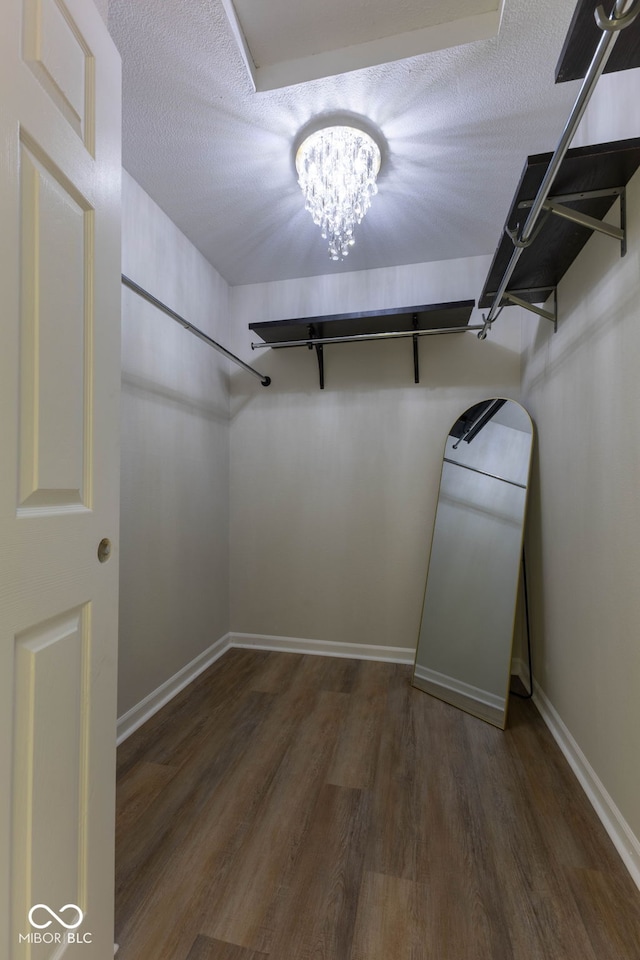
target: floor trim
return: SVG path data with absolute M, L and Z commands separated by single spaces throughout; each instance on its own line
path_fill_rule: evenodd
M 231 646 L 280 652 L 293 652 L 306 654 L 390 662 L 406 664 L 414 664 L 415 649 L 387 646 L 317 640 L 243 633 L 230 633 Z
M 534 702 L 551 733 L 585 792 L 635 883 L 640 890 L 640 842 L 629 826 L 567 727 L 539 685 L 534 678 Z
M 337 642 L 240 633 L 228 633 L 209 647 L 117 720 L 117 746 L 121 743 L 228 650 L 233 647 L 281 652 L 288 652 L 410 664 L 414 663 L 415 651 L 411 648 L 404 648 L 357 644 L 335 643 Z
M 200 674 L 225 653 L 231 647 L 230 634 L 226 634 L 182 668 L 117 720 L 117 745 L 119 745 L 148 720 Z

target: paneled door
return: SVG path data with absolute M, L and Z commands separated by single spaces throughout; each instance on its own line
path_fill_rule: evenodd
M 0 15 L 0 956 L 12 960 L 106 960 L 113 955 L 113 835 L 117 610 L 119 332 L 120 328 L 120 60 L 92 0 L 2 0 Z

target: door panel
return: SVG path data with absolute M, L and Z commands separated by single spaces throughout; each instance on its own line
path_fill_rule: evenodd
M 90 497 L 85 476 L 89 462 L 87 443 L 91 407 L 90 384 L 91 358 L 88 354 L 92 338 L 92 304 L 86 294 L 92 287 L 93 210 L 39 149 L 42 162 L 22 143 L 20 157 L 22 258 L 20 357 L 21 392 L 20 471 L 20 507 L 52 508 L 73 504 L 86 504 Z
M 0 784 L 0 956 L 15 960 L 54 960 L 82 953 L 83 960 L 105 960 L 113 956 L 113 887 L 118 553 L 120 298 L 120 59 L 91 0 L 3 0 L 0 48 L 0 442 Z M 107 562 L 98 561 L 98 543 L 107 536 L 114 546 Z
M 90 657 L 89 636 L 89 606 L 68 612 L 16 636 L 15 689 L 16 704 L 14 742 L 15 770 L 14 791 L 15 801 L 13 885 L 16 913 L 24 918 L 35 903 L 57 905 L 61 889 L 72 894 L 70 903 L 86 902 L 87 839 L 81 812 L 87 805 L 87 775 L 86 750 L 88 731 L 87 671 Z M 52 803 L 53 798 L 64 799 L 63 803 Z
M 95 110 L 94 61 L 80 26 L 63 0 L 39 0 L 39 2 L 24 2 L 23 48 L 24 59 L 65 118 L 92 153 Z

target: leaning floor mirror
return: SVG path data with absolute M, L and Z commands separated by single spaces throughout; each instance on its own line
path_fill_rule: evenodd
M 533 423 L 524 408 L 512 400 L 492 398 L 472 406 L 456 420 L 446 440 L 413 680 L 416 687 L 503 729 L 506 725 L 512 649 L 533 437 Z

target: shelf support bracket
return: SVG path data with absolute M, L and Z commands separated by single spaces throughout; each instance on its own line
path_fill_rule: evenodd
M 554 332 L 557 332 L 557 287 L 553 287 L 553 312 L 548 311 L 529 302 L 508 291 L 503 294 L 503 298 L 511 303 L 550 321 L 554 326 Z
M 594 231 L 602 233 L 621 242 L 622 256 L 626 253 L 626 232 L 623 226 L 619 227 L 570 208 L 553 200 L 549 199 L 544 202 L 543 207 L 553 214 Z M 623 220 L 622 209 L 625 205 L 625 193 L 621 193 L 621 221 Z
M 412 338 L 413 344 L 414 377 L 414 381 L 417 385 L 420 381 L 419 364 L 418 339 L 418 334 L 415 332 Z M 413 329 L 417 331 L 418 327 L 418 314 L 414 313 L 412 316 L 412 323 Z
M 319 382 L 319 386 L 322 391 L 324 388 L 324 366 L 323 343 L 317 343 L 309 342 L 307 345 L 309 350 L 315 349 L 318 364 Z M 307 330 L 309 341 L 313 341 L 317 339 L 317 332 L 315 327 L 312 323 L 307 325 Z
M 322 391 L 324 388 L 324 365 L 323 344 L 316 344 L 315 347 L 317 358 L 318 363 L 319 381 L 319 386 Z

